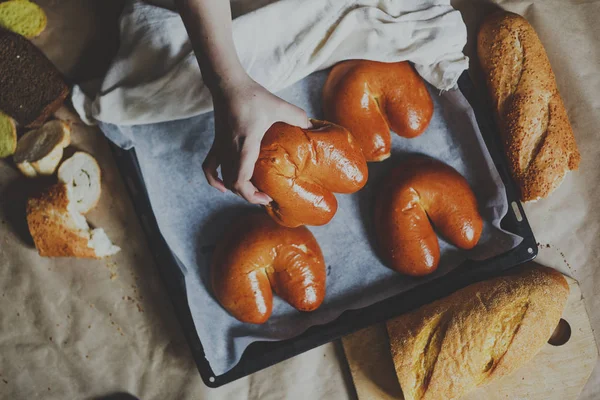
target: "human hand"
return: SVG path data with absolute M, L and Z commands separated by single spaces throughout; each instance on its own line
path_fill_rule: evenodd
M 310 123 L 305 111 L 279 98 L 248 77 L 241 81 L 213 91 L 213 95 L 215 119 L 215 136 L 213 144 L 203 164 L 203 170 L 209 184 L 222 192 L 228 189 L 251 203 L 265 205 L 273 200 L 267 195 L 259 191 L 250 181 L 259 155 L 261 142 L 264 135 L 274 122 L 280 121 L 303 128 L 310 128 Z M 222 180 L 217 171 L 221 167 Z

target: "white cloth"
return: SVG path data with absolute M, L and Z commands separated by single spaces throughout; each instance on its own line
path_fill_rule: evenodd
M 290 86 L 316 71 L 327 68 L 344 59 L 367 59 L 389 62 L 407 60 L 413 62 L 420 75 L 439 90 L 447 90 L 453 87 L 461 73 L 468 67 L 468 58 L 461 52 L 466 43 L 466 28 L 459 12 L 453 9 L 447 0 L 280 0 L 238 17 L 233 21 L 233 33 L 237 51 L 243 65 L 251 77 L 271 91 L 276 92 Z M 99 92 L 88 97 L 79 85 L 74 88 L 72 98 L 76 110 L 87 124 L 99 121 L 120 125 L 148 124 L 190 117 L 212 110 L 211 95 L 205 86 L 184 26 L 178 14 L 172 11 L 137 1 L 131 0 L 126 4 L 120 23 L 120 49 L 101 85 Z

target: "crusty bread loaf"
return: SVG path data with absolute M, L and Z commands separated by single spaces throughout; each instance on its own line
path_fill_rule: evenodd
M 466 179 L 450 166 L 434 159 L 422 156 L 415 156 L 405 160 L 394 168 L 386 178 L 376 197 L 374 224 L 380 253 L 385 263 L 396 271 L 413 276 L 423 276 L 436 271 L 440 257 L 439 242 L 433 227 L 451 243 L 462 249 L 471 249 L 478 243 L 483 227 L 483 221 L 478 209 L 477 201 Z
M 59 72 L 47 57 L 36 47 L 26 39 L 19 35 L 4 29 L 0 28 L 0 110 L 15 119 L 20 126 L 31 127 L 37 127 L 43 124 L 62 104 L 70 92 Z
M 14 154 L 17 146 L 17 134 L 16 125 L 14 120 L 8 116 L 0 112 L 0 158 L 4 158 Z
M 67 147 L 70 143 L 70 135 L 71 129 L 69 125 L 62 121 L 54 120 L 45 124 L 40 128 L 28 132 L 19 139 L 14 157 L 14 161 L 18 168 L 25 176 L 33 178 L 39 175 L 53 175 L 63 156 L 63 149 Z
M 326 122 L 313 120 L 313 129 L 303 129 L 281 122 L 274 123 L 263 137 L 259 157 L 255 165 L 252 181 L 258 189 L 270 196 L 273 200 L 266 208 L 273 219 L 283 226 L 294 227 L 302 225 L 324 225 L 332 219 L 337 210 L 337 202 L 334 193 L 353 193 L 361 189 L 367 182 L 368 172 L 367 164 L 359 145 L 350 133 L 343 127 Z
M 258 324 L 266 322 L 271 315 L 274 292 L 295 308 L 302 311 L 312 311 L 319 307 L 325 297 L 326 283 L 325 264 L 321 250 L 315 238 L 306 227 L 288 228 L 279 225 L 265 214 L 255 212 L 237 219 L 225 236 L 216 247 L 211 264 L 211 282 L 216 297 L 225 309 L 240 321 Z
M 102 228 L 90 229 L 84 216 L 77 212 L 73 206 L 69 187 L 62 183 L 54 185 L 39 195 L 28 200 L 27 207 L 27 219 L 29 230 L 40 255 L 47 257 L 64 257 L 101 258 L 112 255 L 118 252 L 120 248 L 112 244 Z
M 75 209 L 79 212 L 85 214 L 95 207 L 101 195 L 101 171 L 97 162 L 90 154 L 79 151 L 63 162 L 58 170 L 58 179 L 70 187 L 71 196 Z
M 367 161 L 381 161 L 391 156 L 391 129 L 401 137 L 412 138 L 422 134 L 429 124 L 433 114 L 433 103 L 431 97 L 423 80 L 408 62 L 385 63 L 366 60 L 348 60 L 336 64 L 331 71 L 323 88 L 323 105 L 325 118 L 348 129 L 359 143 Z
M 489 16 L 481 26 L 478 36 L 478 55 L 495 110 L 498 123 L 503 136 L 504 146 L 513 177 L 520 187 L 522 201 L 530 201 L 545 197 L 558 187 L 569 170 L 577 169 L 580 161 L 580 156 L 564 105 L 558 91 L 554 75 L 544 48 L 532 26 L 522 17 L 514 13 L 500 12 Z
M 523 267 L 520 272 L 471 285 L 445 298 L 425 306 L 413 312 L 388 321 L 387 326 L 395 369 L 406 400 L 449 400 L 459 398 L 474 388 L 511 373 L 533 357 L 550 338 L 560 319 L 568 297 L 569 290 L 567 282 L 560 273 L 545 267 Z

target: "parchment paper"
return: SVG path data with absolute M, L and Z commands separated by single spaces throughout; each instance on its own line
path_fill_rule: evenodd
M 25 237 L 23 200 L 26 184 L 11 162 L 0 160 L 0 399 L 115 399 L 112 394 L 126 392 L 143 399 L 354 399 L 355 395 L 339 343 L 328 344 L 218 389 L 208 389 L 201 381 L 157 273 L 146 242 L 105 140 L 96 129 L 77 127 L 72 135 L 78 146 L 95 154 L 102 168 L 104 185 L 102 199 L 90 218 L 124 248 L 115 260 L 97 261 L 40 258 Z M 580 170 L 570 175 L 552 198 L 526 206 L 527 215 L 541 246 L 538 262 L 555 267 L 579 280 L 596 335 L 600 341 L 600 210 L 596 199 L 600 198 L 600 167 L 598 129 L 600 125 L 600 53 L 600 0 L 498 0 L 503 7 L 524 15 L 536 29 L 549 55 L 582 155 Z M 115 37 L 117 11 L 111 19 L 105 9 L 117 9 L 118 0 L 35 0 L 48 11 L 49 29 L 35 41 L 70 78 L 83 75 L 82 63 L 99 66 L 98 54 L 106 54 L 106 39 Z M 463 13 L 471 41 L 482 15 L 489 10 L 489 1 L 457 0 L 453 4 Z M 597 368 L 580 399 L 595 400 L 600 396 L 600 372 Z M 143 298 L 139 300 L 143 313 L 130 301 L 121 297 L 134 295 L 131 285 L 135 285 Z M 474 53 L 470 45 L 466 50 L 476 68 Z M 125 336 L 119 334 L 110 319 L 121 326 Z M 110 280 L 111 269 L 115 270 L 117 278 Z
M 521 239 L 499 231 L 499 221 L 508 208 L 503 185 L 484 145 L 469 105 L 458 89 L 440 95 L 432 88 L 435 110 L 431 124 L 419 138 L 409 140 L 394 135 L 392 142 L 392 157 L 385 162 L 370 164 L 368 185 L 355 195 L 339 195 L 338 213 L 330 223 L 321 227 L 310 227 L 322 249 L 327 265 L 327 293 L 323 306 L 311 313 L 300 313 L 276 297 L 273 313 L 267 324 L 258 326 L 239 322 L 224 311 L 213 297 L 209 274 L 212 250 L 224 231 L 248 208 L 245 202 L 232 194 L 224 195 L 209 186 L 204 179 L 200 166 L 212 144 L 214 119 L 212 113 L 189 119 L 157 124 L 121 127 L 105 124 L 100 126 L 111 138 L 123 133 L 133 141 L 154 211 L 162 233 L 170 247 L 182 264 L 190 309 L 207 358 L 216 374 L 220 375 L 233 367 L 249 344 L 258 340 L 281 340 L 296 336 L 311 326 L 330 322 L 346 310 L 365 307 L 446 273 L 464 261 L 467 256 L 476 259 L 490 258 L 514 247 Z M 468 179 L 476 194 L 486 223 L 479 245 L 471 252 L 463 252 L 442 241 L 440 268 L 427 279 L 414 279 L 403 276 L 385 267 L 375 255 L 370 223 L 373 212 L 373 200 L 380 182 L 395 163 L 413 153 L 422 153 L 439 159 L 454 167 Z M 329 71 L 321 71 L 278 94 L 283 98 L 305 109 L 310 116 L 321 118 L 321 89 Z

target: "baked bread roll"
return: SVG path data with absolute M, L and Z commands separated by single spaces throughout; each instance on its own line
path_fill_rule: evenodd
M 366 184 L 368 175 L 367 164 L 359 146 L 347 130 L 339 126 L 325 122 L 313 120 L 313 128 L 306 130 L 280 122 L 273 124 L 263 138 L 259 157 L 256 163 L 252 181 L 257 188 L 270 196 L 273 200 L 266 208 L 270 216 L 281 225 L 289 227 L 304 225 L 324 225 L 332 219 L 337 210 L 337 201 L 333 193 L 353 193 L 359 190 Z
M 27 207 L 27 219 L 29 230 L 39 254 L 46 257 L 62 257 L 101 258 L 115 254 L 121 249 L 112 244 L 102 228 L 93 229 L 90 228 L 84 216 L 77 211 L 72 201 L 70 187 L 62 183 L 58 183 L 39 195 L 28 200 Z
M 211 263 L 211 276 L 212 286 L 217 299 L 228 312 L 242 322 L 258 324 L 266 322 L 272 313 L 273 291 L 295 308 L 302 311 L 312 311 L 319 307 L 324 298 L 326 277 L 325 265 L 321 250 L 313 235 L 306 227 L 290 228 L 281 226 L 263 213 L 251 213 L 237 220 L 217 246 Z
M 438 239 L 432 225 L 451 243 L 462 249 L 471 249 L 478 243 L 483 227 L 483 221 L 479 213 L 476 199 L 466 180 L 453 168 L 439 161 L 421 156 L 415 156 L 404 161 L 391 171 L 376 198 L 374 223 L 379 249 L 384 262 L 396 271 L 413 276 L 421 276 L 429 274 L 436 270 L 439 262 L 440 254 Z
M 97 161 L 89 154 L 81 151 L 75 153 L 68 159 L 63 162 L 58 170 L 58 180 L 70 187 L 70 197 L 74 207 L 78 212 L 84 214 L 94 208 L 99 200 L 101 193 L 101 171 Z
M 325 118 L 348 129 L 360 144 L 367 161 L 382 161 L 391 155 L 391 140 L 390 129 L 403 137 L 412 138 L 421 134 L 428 126 L 433 114 L 433 103 L 425 84 L 421 78 L 407 62 L 386 63 L 363 60 L 351 60 L 336 64 L 331 71 L 323 89 L 323 102 Z
M 475 388 L 512 372 L 534 357 L 551 336 L 560 319 L 568 298 L 569 288 L 565 278 L 558 272 L 546 267 L 524 267 L 519 273 L 501 277 L 471 285 L 445 298 L 387 322 L 387 327 L 395 369 L 406 400 L 446 400 L 457 399 Z
M 55 120 L 44 124 L 41 128 L 30 131 L 19 139 L 14 157 L 14 161 L 18 168 L 25 176 L 33 178 L 39 175 L 52 175 L 55 171 L 63 156 L 63 149 L 67 147 L 70 143 L 70 134 L 71 130 L 69 125 L 59 120 Z
M 0 158 L 4 158 L 13 155 L 16 150 L 17 144 L 17 134 L 16 125 L 14 120 L 8 116 L 0 112 Z
M 580 156 L 564 105 L 558 91 L 554 75 L 544 48 L 532 26 L 522 17 L 514 13 L 501 12 L 493 14 L 484 21 L 478 35 L 478 54 L 503 138 L 505 152 L 508 159 L 513 177 L 520 187 L 522 201 L 536 200 L 547 196 L 558 187 L 569 170 L 577 169 L 580 161 Z

